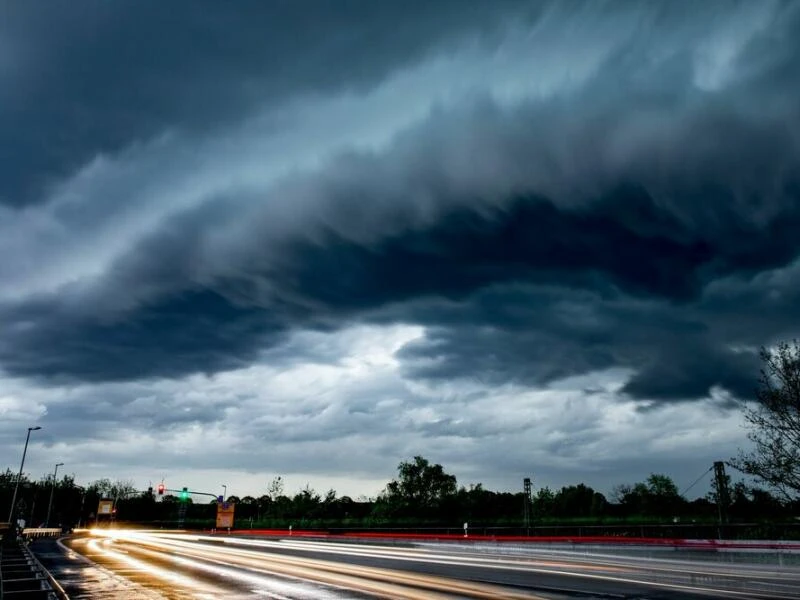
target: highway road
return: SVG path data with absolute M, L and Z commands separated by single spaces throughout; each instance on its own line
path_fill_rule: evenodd
M 294 538 L 268 538 L 147 531 L 101 530 L 64 539 L 60 549 L 43 552 L 43 559 L 73 598 L 158 598 L 171 600 L 224 598 L 327 599 L 379 597 L 414 600 L 446 598 L 520 599 L 621 598 L 656 600 L 708 598 L 774 599 L 800 598 L 800 567 L 697 560 L 657 559 L 584 552 L 556 551 L 543 548 L 495 545 L 337 542 Z

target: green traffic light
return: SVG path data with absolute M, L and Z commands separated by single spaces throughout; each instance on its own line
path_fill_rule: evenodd
M 188 500 L 189 496 L 188 488 L 184 487 L 181 492 L 180 496 L 181 500 Z

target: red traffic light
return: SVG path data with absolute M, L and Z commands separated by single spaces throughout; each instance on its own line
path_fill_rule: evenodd
M 158 493 L 159 495 L 163 495 L 165 491 L 165 485 L 162 483 L 161 482 L 158 486 Z

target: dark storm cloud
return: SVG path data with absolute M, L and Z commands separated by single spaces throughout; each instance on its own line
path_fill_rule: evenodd
M 708 241 L 678 241 L 637 233 L 614 219 L 603 203 L 577 211 L 561 211 L 543 200 L 521 199 L 504 211 L 480 215 L 461 209 L 427 229 L 405 233 L 369 247 L 328 236 L 317 242 L 292 242 L 280 247 L 284 266 L 269 273 L 269 281 L 280 291 L 266 305 L 247 281 L 216 280 L 217 289 L 186 288 L 113 315 L 64 313 L 57 309 L 63 298 L 30 304 L 6 319 L 31 323 L 7 334 L 1 352 L 6 369 L 17 375 L 68 375 L 88 380 L 130 379 L 229 369 L 254 361 L 260 349 L 284 340 L 288 329 L 330 326 L 390 304 L 410 302 L 418 298 L 447 297 L 451 302 L 437 308 L 423 301 L 374 315 L 377 320 L 398 319 L 432 326 L 426 339 L 401 351 L 411 376 L 443 379 L 473 374 L 492 384 L 515 381 L 539 384 L 586 372 L 620 365 L 641 370 L 624 389 L 636 396 L 663 399 L 700 397 L 716 384 L 740 395 L 752 392 L 754 356 L 713 348 L 713 337 L 725 331 L 710 331 L 695 304 L 706 281 L 750 269 L 754 261 L 779 267 L 785 260 L 780 237 L 762 234 L 762 243 L 749 245 L 761 255 L 753 258 L 741 250 L 713 252 Z M 182 236 L 174 231 L 147 240 L 138 261 L 127 260 L 100 293 L 151 283 L 154 287 L 190 280 L 191 227 L 184 228 Z M 694 238 L 674 227 L 672 238 Z M 93 306 L 91 297 L 76 304 Z M 281 298 L 299 299 L 294 305 Z
M 246 366 L 258 356 L 258 343 L 276 343 L 287 326 L 277 322 L 263 311 L 237 306 L 212 290 L 188 289 L 117 317 L 98 314 L 78 314 L 59 311 L 57 298 L 45 300 L 4 315 L 2 320 L 18 324 L 6 330 L 0 350 L 4 367 L 12 374 L 23 376 L 46 375 L 60 380 L 61 376 L 91 381 L 104 381 L 162 376 L 176 377 L 189 373 L 218 371 Z
M 446 51 L 458 40 L 473 35 L 493 36 L 504 20 L 534 18 L 538 8 L 506 2 L 500 11 L 489 2 L 440 1 L 418 5 L 389 2 L 327 2 L 322 0 L 220 3 L 211 1 L 147 2 L 89 0 L 78 3 L 56 3 L 43 7 L 33 3 L 4 3 L 0 10 L 0 126 L 4 138 L 0 150 L 0 202 L 17 206 L 39 201 L 45 189 L 101 153 L 113 153 L 169 130 L 206 130 L 218 128 L 251 111 L 268 108 L 297 95 L 370 88 L 391 70 L 416 62 L 433 50 Z
M 432 323 L 452 322 L 447 326 L 434 327 L 424 339 L 408 344 L 400 353 L 409 377 L 439 380 L 468 377 L 475 378 L 488 385 L 496 385 L 512 381 L 537 386 L 568 377 L 615 367 L 630 369 L 635 373 L 621 391 L 635 397 L 656 400 L 688 400 L 704 397 L 715 387 L 723 388 L 741 398 L 751 397 L 759 362 L 752 352 L 728 349 L 725 345 L 732 340 L 752 342 L 775 334 L 779 329 L 763 331 L 751 330 L 747 338 L 728 337 L 724 320 L 719 327 L 710 327 L 693 304 L 683 303 L 679 307 L 618 296 L 614 298 L 565 290 L 502 287 L 472 297 L 468 303 L 419 310 Z M 752 309 L 746 305 L 741 305 L 743 313 Z
M 722 348 L 699 346 L 685 341 L 676 347 L 661 347 L 651 356 L 640 371 L 623 387 L 623 391 L 635 397 L 642 397 L 657 400 L 690 399 L 704 397 L 716 386 L 724 388 L 739 398 L 751 399 L 757 386 L 756 381 L 759 365 L 758 357 L 753 352 L 737 352 Z
M 466 98 L 451 107 L 438 109 L 379 151 L 344 153 L 311 172 L 296 174 L 263 191 L 264 202 L 231 199 L 184 211 L 127 250 L 99 278 L 21 303 L 9 301 L 1 308 L 0 364 L 11 374 L 97 381 L 179 376 L 199 371 L 214 372 L 248 364 L 295 329 L 335 329 L 360 320 L 414 322 L 429 327 L 427 335 L 397 353 L 409 378 L 440 379 L 475 377 L 493 383 L 516 381 L 534 385 L 613 366 L 634 372 L 623 391 L 640 399 L 683 400 L 705 396 L 717 385 L 740 397 L 749 395 L 755 362 L 749 348 L 791 332 L 797 321 L 797 276 L 789 266 L 800 254 L 800 110 L 790 67 L 798 67 L 798 9 L 778 4 L 784 9 L 747 42 L 734 63 L 698 76 L 696 47 L 674 44 L 659 63 L 633 42 L 617 47 L 585 83 L 555 96 L 503 103 L 488 97 Z M 332 49 L 310 43 L 293 61 L 300 72 L 280 90 L 331 89 L 343 84 L 315 61 Z M 224 121 L 231 113 L 194 108 L 178 118 L 175 113 L 187 100 L 184 94 L 173 105 L 144 105 L 154 116 L 151 130 L 137 121 L 133 130 L 154 131 L 164 123 L 186 128 Z M 345 78 L 354 85 L 367 85 L 388 68 L 422 55 L 390 52 L 399 39 L 388 34 L 387 48 Z M 229 76 L 242 83 L 251 69 L 274 69 L 272 61 L 259 54 Z M 443 42 L 428 25 L 417 30 L 417 48 L 439 48 Z M 85 147 L 123 146 L 130 134 L 110 132 Z M 676 16 L 658 15 L 656 31 L 681 28 Z M 205 77 L 185 83 L 186 94 L 203 96 Z M 255 96 L 271 98 L 271 83 L 255 83 Z M 33 170 L 39 176 L 61 168 L 46 161 Z M 213 74 L 225 64 L 200 53 Z M 213 91 L 210 105 L 237 106 Z M 758 281 L 770 273 L 776 278 L 769 293 Z M 406 15 L 398 20 L 400 31 L 418 22 Z M 374 31 L 369 17 L 359 26 Z M 474 31 L 466 24 L 448 31 Z M 718 33 L 709 20 L 709 40 Z M 121 106 L 100 97 L 102 106 Z

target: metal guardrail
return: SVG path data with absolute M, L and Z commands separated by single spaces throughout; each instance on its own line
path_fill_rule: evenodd
M 69 597 L 63 588 L 32 552 L 25 541 L 37 537 L 58 537 L 62 531 L 58 528 L 29 528 L 23 531 L 21 535 L 7 523 L 0 523 L 0 600 L 16 598 L 40 598 L 50 600 L 69 600 Z
M 57 600 L 70 600 L 68 595 L 63 588 L 53 576 L 42 564 L 39 560 L 30 550 L 26 548 L 28 554 L 34 563 L 36 567 L 45 577 L 50 587 L 52 592 Z
M 58 537 L 62 535 L 62 528 L 26 528 L 22 530 L 22 534 L 25 538 L 54 537 Z
M 19 540 L 12 540 L 5 538 L 0 549 L 0 599 L 7 598 L 39 598 L 49 600 L 69 600 L 68 596 L 64 590 L 24 543 Z
M 656 538 L 748 540 L 754 539 L 789 540 L 800 541 L 800 521 L 788 521 L 786 522 L 739 522 L 720 525 L 712 523 L 640 523 L 560 524 L 534 523 L 530 527 L 485 525 L 479 522 L 470 523 L 469 532 L 485 536 L 584 537 L 645 538 Z M 356 533 L 397 533 L 454 535 L 463 534 L 463 528 L 459 525 L 444 526 L 439 525 L 397 526 L 376 524 L 369 527 L 357 526 L 344 527 L 336 525 L 330 526 L 321 525 L 316 527 L 310 525 L 309 529 L 324 531 L 333 534 Z
M 503 544 L 488 542 L 478 542 L 470 546 L 453 546 L 448 551 L 479 552 L 497 559 L 498 551 L 518 557 L 540 558 L 544 556 L 561 560 L 579 557 L 579 561 L 592 560 L 611 569 L 621 566 L 641 567 L 629 571 L 625 577 L 645 584 L 696 587 L 714 590 L 719 597 L 737 594 L 755 594 L 762 598 L 794 600 L 798 598 L 796 583 L 800 577 L 797 563 L 787 564 L 779 558 L 781 554 L 772 554 L 770 561 L 761 561 L 751 555 L 745 559 L 713 560 L 707 556 L 699 557 L 686 555 L 679 557 L 663 552 L 664 548 L 640 548 L 635 552 L 627 553 L 625 548 L 605 547 L 601 546 L 587 547 L 565 544 L 547 548 L 525 544 Z M 438 544 L 432 542 L 414 544 L 428 548 L 438 548 Z

